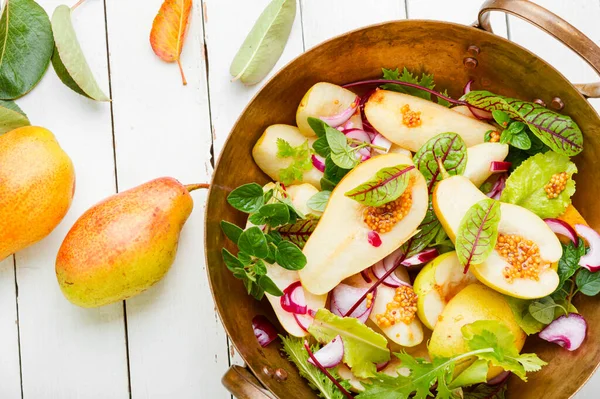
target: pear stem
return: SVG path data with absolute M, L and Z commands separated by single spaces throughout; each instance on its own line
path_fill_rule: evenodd
M 187 192 L 191 192 L 198 189 L 207 189 L 211 186 L 207 183 L 199 183 L 197 184 L 192 184 L 183 186 L 189 191 Z
M 86 0 L 79 0 L 76 4 L 71 7 L 72 12 L 74 10 L 84 2 Z
M 182 78 L 182 82 L 184 86 L 187 85 L 187 82 L 183 69 L 180 59 L 178 57 L 177 61 L 180 72 Z

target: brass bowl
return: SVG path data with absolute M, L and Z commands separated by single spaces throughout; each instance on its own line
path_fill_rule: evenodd
M 266 127 L 278 123 L 295 124 L 296 108 L 305 92 L 316 82 L 325 81 L 340 84 L 381 76 L 381 68 L 407 67 L 410 71 L 424 71 L 434 74 L 437 88 L 447 88 L 451 96 L 458 99 L 466 82 L 475 79 L 474 87 L 530 101 L 540 99 L 550 106 L 556 97 L 565 104 L 561 112 L 571 116 L 580 125 L 585 137 L 585 150 L 574 159 L 579 167 L 577 193 L 573 202 L 593 228 L 600 229 L 600 213 L 595 211 L 600 193 L 600 185 L 595 182 L 595 166 L 600 154 L 600 118 L 579 90 L 554 68 L 527 50 L 498 36 L 477 28 L 442 22 L 405 20 L 366 27 L 332 39 L 299 56 L 269 81 L 250 103 L 236 123 L 222 152 L 214 173 L 206 213 L 206 253 L 209 278 L 218 311 L 228 334 L 251 371 L 267 390 L 261 388 L 248 369 L 232 368 L 222 380 L 226 387 L 239 398 L 317 398 L 316 394 L 299 375 L 294 366 L 281 356 L 276 342 L 262 349 L 253 335 L 251 320 L 256 314 L 263 314 L 278 325 L 268 301 L 257 302 L 248 296 L 241 282 L 235 279 L 222 262 L 221 247 L 231 247 L 218 227 L 222 219 L 244 226 L 245 215 L 227 205 L 226 197 L 233 188 L 248 182 L 265 183 L 269 180 L 252 160 L 251 149 Z M 536 353 L 550 364 L 540 372 L 532 373 L 527 384 L 513 377 L 509 382 L 509 397 L 559 399 L 571 397 L 590 377 L 600 362 L 600 346 L 595 339 L 595 333 L 600 327 L 600 310 L 597 299 L 579 295 L 574 304 L 588 320 L 590 335 L 579 350 L 570 352 L 534 337 L 528 339 L 525 350 Z M 600 50 L 580 32 L 544 9 L 524 0 L 492 0 L 485 4 L 480 15 L 480 26 L 487 27 L 487 10 L 499 9 L 525 18 L 563 40 L 582 56 L 600 72 Z M 264 372 L 266 368 L 270 370 L 283 369 L 288 376 L 284 381 Z M 597 94 L 598 85 L 584 85 L 587 94 Z M 476 59 L 477 66 L 473 68 L 474 60 L 464 61 L 469 57 Z

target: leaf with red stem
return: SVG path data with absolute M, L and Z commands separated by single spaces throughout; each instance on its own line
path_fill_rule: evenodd
M 371 179 L 364 183 L 345 193 L 346 196 L 366 206 L 378 207 L 397 199 L 402 195 L 409 185 L 410 179 L 410 173 L 415 167 L 411 165 L 398 165 L 391 167 L 383 168 L 376 173 Z
M 316 218 L 307 217 L 306 219 L 299 219 L 296 223 L 292 224 L 288 224 L 280 227 L 276 229 L 280 234 L 284 240 L 290 241 L 302 249 L 308 240 L 310 236 L 315 229 L 318 223 L 318 219 Z

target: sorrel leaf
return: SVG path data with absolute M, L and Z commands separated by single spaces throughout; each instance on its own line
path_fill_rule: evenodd
M 293 224 L 290 224 L 279 227 L 276 231 L 281 235 L 282 239 L 290 241 L 295 244 L 301 249 L 303 248 L 307 241 L 310 236 L 315 229 L 318 223 L 318 219 L 310 217 L 305 218 L 307 219 L 302 219 Z
M 438 159 L 441 161 L 449 175 L 459 175 L 463 174 L 466 167 L 467 159 L 467 147 L 460 135 L 453 133 L 442 133 L 430 139 L 418 150 L 413 159 L 416 166 L 425 178 L 428 184 L 428 190 L 431 195 L 433 188 L 436 182 L 442 179 L 442 174 L 439 167 Z
M 377 207 L 398 199 L 405 191 L 410 181 L 410 176 L 409 172 L 415 168 L 413 165 L 396 165 L 396 166 L 384 168 L 378 171 L 373 178 L 351 190 L 345 193 L 346 196 L 364 205 L 369 206 Z
M 4 7 L 0 20 L 0 99 L 14 99 L 22 96 L 30 91 L 41 79 L 48 67 L 54 48 L 54 41 L 50 22 L 48 16 L 42 7 L 32 0 L 9 0 L 4 2 Z
M 559 114 L 537 104 L 497 95 L 487 91 L 472 91 L 460 98 L 472 107 L 492 112 L 497 110 L 505 112 L 512 119 L 524 122 L 537 137 L 554 151 L 558 153 L 570 156 L 574 156 L 583 150 L 583 136 L 579 127 L 570 117 Z
M 25 114 L 17 105 L 17 104 L 11 101 L 4 101 L 0 100 L 0 134 L 2 134 L 23 126 L 27 126 L 30 125 L 29 120 Z
M 480 264 L 488 257 L 495 247 L 498 236 L 498 226 L 501 216 L 500 203 L 492 199 L 484 199 L 473 205 L 463 217 L 459 225 L 455 244 L 458 258 L 461 263 L 464 267 L 465 274 L 471 264 Z

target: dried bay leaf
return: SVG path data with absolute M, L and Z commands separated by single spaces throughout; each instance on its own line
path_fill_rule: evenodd
M 17 104 L 11 101 L 6 101 L 0 100 L 0 134 L 2 134 L 23 126 L 31 125 L 30 124 L 29 120 L 25 114 L 17 105 Z
M 252 85 L 261 81 L 275 65 L 282 53 L 289 37 L 296 13 L 296 0 L 272 0 L 259 17 L 234 58 L 230 68 L 230 73 L 235 79 L 247 85 Z
M 53 34 L 48 16 L 42 7 L 32 0 L 5 0 L 0 21 L 0 99 L 8 100 L 20 97 L 32 90 L 42 78 L 49 65 L 54 46 Z
M 67 5 L 60 5 L 55 10 L 52 17 L 52 28 L 55 40 L 55 50 L 51 60 L 56 73 L 63 83 L 77 93 L 89 98 L 99 101 L 109 101 L 110 99 L 104 93 L 97 83 L 91 70 L 86 60 L 73 27 L 71 16 L 72 11 Z

